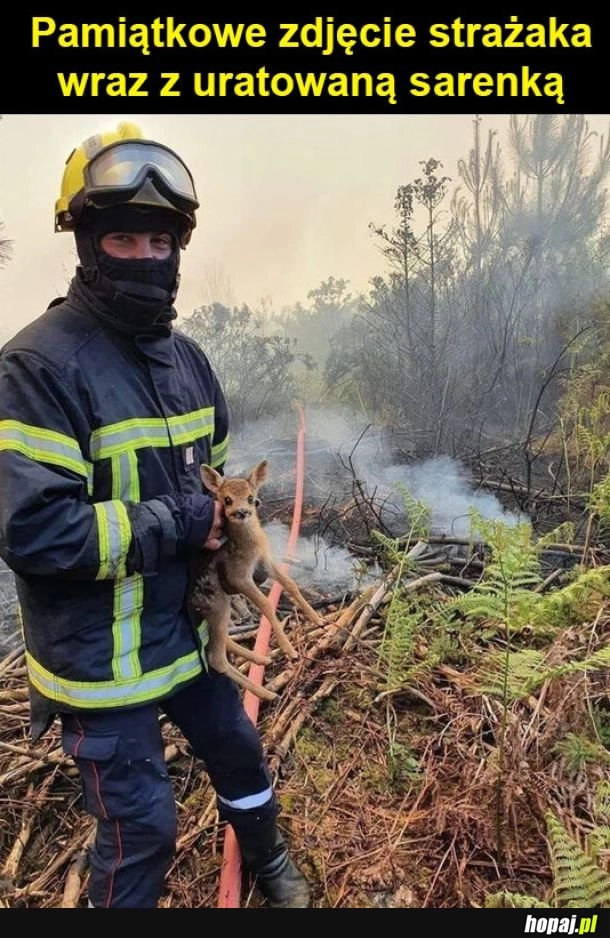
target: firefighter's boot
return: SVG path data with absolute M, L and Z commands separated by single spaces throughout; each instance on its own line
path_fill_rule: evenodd
M 225 809 L 222 813 L 232 826 L 239 846 L 245 867 L 255 878 L 256 885 L 271 908 L 311 908 L 311 896 L 309 884 L 290 856 L 288 846 L 276 823 L 277 809 L 275 799 L 271 804 L 260 809 L 251 809 L 243 811 Z

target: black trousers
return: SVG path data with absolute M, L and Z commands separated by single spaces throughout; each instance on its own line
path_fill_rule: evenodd
M 176 850 L 176 808 L 172 782 L 167 773 L 158 713 L 162 710 L 181 731 L 197 757 L 201 758 L 216 793 L 220 816 L 233 822 L 243 816 L 248 825 L 254 817 L 266 827 L 276 815 L 276 802 L 258 731 L 245 712 L 238 689 L 230 679 L 211 670 L 163 703 L 121 710 L 61 714 L 64 751 L 73 757 L 79 769 L 85 809 L 97 820 L 97 833 L 90 859 L 89 899 L 94 907 L 144 908 L 157 906 L 169 865 Z

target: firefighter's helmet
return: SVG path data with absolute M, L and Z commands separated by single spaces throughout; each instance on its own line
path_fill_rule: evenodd
M 186 246 L 196 222 L 195 213 L 199 206 L 193 178 L 187 166 L 175 152 L 163 144 L 145 139 L 138 125 L 122 121 L 116 130 L 92 136 L 72 151 L 66 162 L 61 185 L 61 193 L 55 204 L 55 231 L 74 231 L 84 210 L 125 204 L 170 210 L 177 214 L 184 223 L 183 230 L 182 247 Z

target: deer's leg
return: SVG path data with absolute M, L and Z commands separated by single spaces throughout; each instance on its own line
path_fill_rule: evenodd
M 214 601 L 209 603 L 206 613 L 206 617 L 208 625 L 209 637 L 206 653 L 207 660 L 213 669 L 221 673 L 226 673 L 229 663 L 227 657 L 228 628 L 230 620 L 230 599 L 226 594 L 222 593 L 214 597 Z
M 273 629 L 280 648 L 292 659 L 298 658 L 298 654 L 285 634 L 283 628 L 276 615 L 274 608 L 267 596 L 258 589 L 253 582 L 239 582 L 239 591 L 249 599 L 260 610 L 270 623 Z
M 231 664 L 227 662 L 226 670 L 223 672 L 232 679 L 235 683 L 251 692 L 261 699 L 266 700 L 275 700 L 279 696 L 274 692 L 269 690 L 263 686 L 259 685 L 252 681 Z
M 266 665 L 271 664 L 271 658 L 268 656 L 259 655 L 259 654 L 243 646 L 229 636 L 227 636 L 226 645 L 226 650 L 246 660 L 248 660 L 260 665 Z
M 278 580 L 284 589 L 302 610 L 310 621 L 317 625 L 322 625 L 323 621 L 319 614 L 314 610 L 304 597 L 295 581 L 274 564 L 271 569 L 272 576 Z
M 216 671 L 229 677 L 238 685 L 249 690 L 259 698 L 265 700 L 273 700 L 277 698 L 277 694 L 253 682 L 230 663 L 227 657 L 227 650 L 237 646 L 239 654 L 246 658 L 255 654 L 242 648 L 228 636 L 228 624 L 230 620 L 230 602 L 229 597 L 223 595 L 217 599 L 208 611 L 207 618 L 209 633 L 209 639 L 206 654 L 209 665 Z M 251 659 L 256 660 L 258 664 L 268 663 L 269 659 L 262 659 L 257 655 Z
M 249 690 L 259 698 L 265 700 L 273 700 L 277 698 L 277 694 L 253 682 L 230 663 L 227 657 L 227 652 L 232 651 L 244 658 L 253 661 L 258 664 L 269 664 L 271 659 L 259 655 L 241 646 L 228 635 L 228 629 L 230 621 L 231 602 L 230 597 L 221 591 L 208 606 L 206 616 L 209 632 L 209 638 L 206 654 L 209 665 L 216 671 L 229 677 L 237 684 L 243 688 Z

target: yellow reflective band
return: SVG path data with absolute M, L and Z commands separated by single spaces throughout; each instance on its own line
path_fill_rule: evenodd
M 95 682 L 84 682 L 69 680 L 53 674 L 36 661 L 30 653 L 26 651 L 26 661 L 29 677 L 34 687 L 44 696 L 59 704 L 63 704 L 84 709 L 95 709 L 129 705 L 148 702 L 168 693 L 182 683 L 195 677 L 202 672 L 203 666 L 200 654 L 194 650 L 169 666 L 123 680 L 114 680 Z
M 91 464 L 84 459 L 77 442 L 64 434 L 43 428 L 25 424 L 15 420 L 2 420 L 0 424 L 0 451 L 7 450 L 18 452 L 32 460 L 41 463 L 46 463 L 63 467 L 87 479 L 91 478 L 92 469 Z
M 139 677 L 142 673 L 139 655 L 141 644 L 141 618 L 144 602 L 144 589 L 143 578 L 139 573 L 128 578 L 116 581 L 114 588 L 113 623 L 112 627 L 113 639 L 113 651 L 112 668 L 114 677 L 118 680 Z
M 216 468 L 224 463 L 226 460 L 228 450 L 229 438 L 228 433 L 224 440 L 219 443 L 212 446 L 211 455 L 211 464 L 212 468 Z
M 137 453 L 133 449 L 111 456 L 112 498 L 125 501 L 140 502 L 140 485 L 138 469 Z
M 91 434 L 90 447 L 92 460 L 98 460 L 120 454 L 126 451 L 146 447 L 155 447 L 164 448 L 181 445 L 211 435 L 213 431 L 215 408 L 209 407 L 182 415 L 175 415 L 168 418 L 136 418 L 99 428 Z
M 131 527 L 125 505 L 118 500 L 94 503 L 93 507 L 95 512 L 97 525 L 99 560 L 99 567 L 96 579 L 99 580 L 126 576 L 126 561 L 131 541 Z

